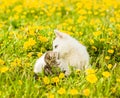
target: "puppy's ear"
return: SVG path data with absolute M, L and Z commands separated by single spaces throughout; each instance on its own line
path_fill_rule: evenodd
M 64 36 L 65 35 L 58 30 L 56 29 L 55 28 L 54 32 L 56 36 L 56 37 L 63 38 Z

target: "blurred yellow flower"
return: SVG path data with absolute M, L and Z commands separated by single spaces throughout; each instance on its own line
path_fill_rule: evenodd
M 57 84 L 59 81 L 59 77 L 55 76 L 57 77 L 53 77 L 51 80 L 52 82 Z
M 100 31 L 95 31 L 97 32 L 93 32 L 93 35 L 97 37 L 98 36 L 102 34 L 102 32 Z
M 38 36 L 38 38 L 41 42 L 45 42 L 44 43 L 48 41 L 48 38 L 43 36 Z
M 83 93 L 85 96 L 89 96 L 90 94 L 90 90 L 89 89 L 85 89 L 84 88 Z
M 96 52 L 97 50 L 98 49 L 94 46 L 92 46 L 92 50 L 93 48 Z
M 113 65 L 111 64 L 109 64 L 107 65 L 108 69 L 111 69 Z
M 1 59 L 0 60 L 0 65 L 4 65 L 5 62 Z
M 78 94 L 78 90 L 76 89 L 71 89 L 70 92 L 71 95 L 77 95 Z
M 105 71 L 101 73 L 103 74 L 102 75 L 107 78 L 110 77 L 111 74 L 109 73 L 111 72 Z
M 119 82 L 120 82 L 120 78 L 117 78 L 116 81 Z
M 33 52 L 30 52 L 26 55 L 29 57 L 31 57 L 33 54 Z
M 85 70 L 86 74 L 93 74 L 97 71 L 94 69 L 89 69 Z
M 61 79 L 65 77 L 65 74 L 64 73 L 60 73 L 59 76 L 60 80 Z
M 35 33 L 34 29 L 30 29 L 28 32 L 29 35 L 33 35 L 34 37 Z
M 47 98 L 55 98 L 54 94 L 50 93 L 47 95 Z
M 13 62 L 11 62 L 11 66 L 15 66 L 13 67 L 17 66 L 21 66 L 21 60 L 18 58 L 16 58 L 16 60 L 15 58 Z
M 4 25 L 0 24 L 0 28 L 4 27 L 2 26 Z M 0 34 L 0 36 L 1 36 L 1 35 Z
M 23 35 L 21 34 L 17 34 L 16 36 L 19 40 L 23 38 Z
M 50 82 L 49 78 L 48 78 L 46 75 L 43 79 L 44 84 L 49 84 Z
M 114 50 L 110 49 L 109 48 L 108 53 L 113 54 L 114 52 Z
M 105 59 L 108 60 L 111 58 L 109 56 L 105 56 Z
M 66 93 L 66 90 L 64 88 L 60 88 L 57 92 L 58 94 L 62 95 Z
M 1 68 L 0 67 L 0 72 L 2 73 L 6 73 L 4 72 L 8 71 L 9 68 L 5 66 Z
M 100 42 L 104 42 L 105 40 L 106 39 L 102 38 L 101 37 Z
M 19 19 L 19 15 L 17 14 L 16 13 L 13 17 L 13 19 L 18 20 Z
M 82 16 L 80 16 L 77 21 L 79 23 L 80 23 L 85 20 L 83 19 L 86 19 L 86 17 Z
M 111 90 L 112 93 L 115 93 L 116 91 L 116 87 L 112 87 Z
M 90 44 L 94 44 L 94 40 L 92 39 L 88 40 L 90 41 Z
M 90 74 L 86 76 L 86 80 L 91 83 L 96 83 L 98 79 L 97 78 L 95 74 Z
M 25 62 L 25 66 L 29 67 L 30 65 L 31 64 L 27 62 L 26 64 Z
M 36 42 L 33 38 L 29 38 L 28 41 L 25 42 L 23 47 L 25 48 L 23 49 L 28 49 L 35 45 L 36 43 Z
M 112 36 L 113 34 L 112 30 L 110 33 L 109 31 L 109 36 Z
M 115 18 L 113 17 L 111 17 L 110 20 L 110 22 L 115 22 Z
M 38 55 L 36 56 L 41 57 L 43 53 L 40 52 L 36 54 Z
M 84 34 L 82 32 L 78 32 L 78 35 L 81 36 Z

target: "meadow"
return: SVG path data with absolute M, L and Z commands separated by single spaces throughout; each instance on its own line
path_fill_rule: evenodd
M 0 98 L 88 98 L 120 98 L 120 0 L 0 0 Z M 37 58 L 38 59 L 45 51 L 52 50 L 52 42 L 55 37 L 53 30 L 57 29 L 64 32 L 75 38 L 81 43 L 86 46 L 90 56 L 90 63 L 92 66 L 91 68 L 84 71 L 80 70 L 73 71 L 71 75 L 67 77 L 62 72 L 58 75 L 46 76 L 43 74 L 39 74 L 39 79 L 37 80 L 34 79 L 33 67 Z

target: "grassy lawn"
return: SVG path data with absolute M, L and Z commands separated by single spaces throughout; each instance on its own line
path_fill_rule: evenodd
M 0 98 L 87 98 L 120 98 L 120 0 L 0 0 Z M 81 43 L 86 46 L 90 56 L 90 63 L 93 67 L 89 69 L 84 71 L 79 70 L 73 71 L 71 75 L 66 78 L 62 72 L 58 75 L 46 76 L 44 74 L 40 74 L 38 80 L 35 80 L 33 76 L 33 68 L 36 60 L 45 52 L 52 49 L 52 42 L 55 37 L 54 32 L 53 32 L 56 28 L 61 31 L 65 32 L 75 38 Z

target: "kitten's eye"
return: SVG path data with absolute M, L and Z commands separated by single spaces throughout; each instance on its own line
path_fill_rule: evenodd
M 59 45 L 55 45 L 55 48 L 59 47 L 57 46 Z

